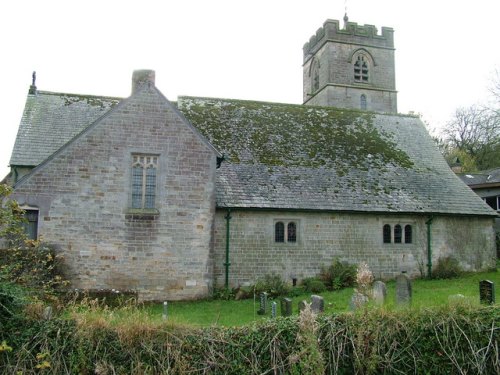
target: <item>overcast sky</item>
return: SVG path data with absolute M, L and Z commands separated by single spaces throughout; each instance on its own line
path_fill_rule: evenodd
M 202 96 L 293 103 L 302 103 L 302 46 L 326 19 L 343 19 L 346 4 L 349 20 L 361 24 L 373 24 L 380 30 L 384 25 L 395 29 L 396 61 L 396 79 L 399 113 L 418 112 L 434 128 L 442 128 L 458 106 L 467 106 L 486 99 L 488 86 L 495 70 L 500 68 L 499 28 L 500 0 L 453 1 L 359 0 L 251 0 L 160 0 L 121 1 L 107 0 L 64 1 L 42 0 L 17 0 L 0 2 L 1 79 L 0 100 L 1 135 L 0 140 L 0 178 L 7 174 L 9 161 L 33 71 L 37 72 L 37 86 L 39 90 L 59 92 L 127 97 L 130 93 L 132 70 L 137 69 L 155 69 L 156 85 L 169 100 L 176 100 L 178 95 Z

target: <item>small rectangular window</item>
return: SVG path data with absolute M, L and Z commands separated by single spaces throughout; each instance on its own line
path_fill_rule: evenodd
M 35 240 L 38 238 L 38 224 L 39 210 L 27 209 L 26 208 L 24 216 L 26 221 L 25 221 L 23 225 L 28 239 Z
M 500 197 L 495 196 L 491 196 L 489 197 L 485 197 L 484 199 L 487 204 L 493 209 L 495 210 L 499 210 L 499 199 Z

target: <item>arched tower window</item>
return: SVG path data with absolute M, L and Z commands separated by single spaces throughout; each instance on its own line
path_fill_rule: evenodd
M 362 94 L 360 97 L 360 106 L 361 110 L 366 110 L 367 108 L 367 99 L 365 94 Z
M 354 80 L 357 82 L 368 83 L 369 79 L 369 66 L 368 59 L 365 55 L 361 54 L 359 54 L 356 59 L 354 63 Z
M 319 70 L 320 66 L 319 62 L 315 61 L 313 62 L 312 73 L 312 91 L 313 93 L 319 90 Z

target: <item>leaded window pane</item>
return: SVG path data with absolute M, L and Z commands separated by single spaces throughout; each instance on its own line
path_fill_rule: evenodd
M 386 243 L 391 243 L 391 229 L 390 225 L 387 224 L 383 226 L 383 242 Z
M 406 225 L 405 228 L 405 243 L 412 243 L 412 226 L 410 225 Z
M 395 225 L 394 230 L 394 242 L 397 243 L 401 243 L 402 241 L 402 230 L 401 225 L 397 224 L 399 225 Z
M 156 178 L 156 170 L 154 167 L 150 166 L 146 171 L 146 175 L 145 198 L 145 208 L 154 208 L 155 206 L 155 200 Z
M 275 225 L 275 242 L 284 242 L 284 223 L 282 222 L 277 222 Z
M 134 166 L 132 169 L 132 208 L 142 208 L 142 196 L 143 176 L 143 170 L 142 166 Z
M 296 229 L 296 225 L 294 222 L 290 222 L 287 226 L 287 241 L 290 242 L 296 242 L 296 236 L 297 234 Z

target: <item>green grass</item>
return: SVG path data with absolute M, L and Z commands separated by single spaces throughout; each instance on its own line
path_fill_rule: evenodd
M 168 321 L 174 323 L 201 326 L 219 325 L 226 326 L 239 326 L 270 317 L 270 306 L 267 316 L 258 315 L 259 304 L 258 297 L 254 300 L 227 301 L 223 300 L 181 301 L 173 301 L 168 303 Z M 418 279 L 413 281 L 413 297 L 410 309 L 417 309 L 442 306 L 450 303 L 449 296 L 459 294 L 464 295 L 464 302 L 473 305 L 479 305 L 479 281 L 487 279 L 495 283 L 497 305 L 500 301 L 500 272 L 484 272 L 482 273 L 467 274 L 461 278 L 444 280 L 434 280 Z M 349 302 L 353 292 L 353 288 L 347 288 L 339 291 L 321 293 L 325 300 L 325 313 L 336 313 L 349 311 Z M 395 282 L 390 280 L 387 284 L 387 301 L 385 308 L 390 310 L 398 308 L 395 304 Z M 160 303 L 144 307 L 144 311 L 153 320 L 162 320 L 163 307 Z M 310 292 L 292 298 L 294 314 L 297 314 L 299 300 L 310 300 Z M 277 313 L 280 314 L 280 306 L 279 299 L 277 299 Z

